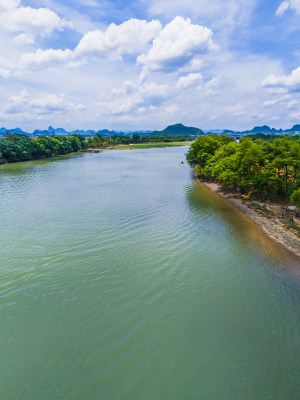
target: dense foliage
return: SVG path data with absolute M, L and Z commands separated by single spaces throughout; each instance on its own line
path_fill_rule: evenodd
M 253 139 L 251 140 L 256 140 L 260 139 L 262 140 L 271 141 L 275 139 L 287 137 L 291 140 L 298 140 L 300 139 L 300 135 L 291 135 L 289 136 L 285 134 L 280 135 L 276 134 L 269 134 L 259 133 L 257 134 L 247 135 L 247 137 Z
M 105 147 L 109 145 L 126 144 L 162 142 L 167 142 L 186 141 L 193 140 L 193 136 L 187 135 L 162 136 L 150 135 L 144 135 L 142 136 L 135 134 L 131 136 L 118 135 L 108 136 L 96 135 L 87 139 L 83 135 L 74 134 L 66 136 L 58 135 L 41 136 L 35 139 L 23 134 L 15 134 L 7 133 L 0 141 L 0 161 L 5 162 L 13 162 L 24 161 L 61 155 L 76 152 L 87 147 Z
M 168 135 L 163 136 L 151 135 L 142 135 L 134 134 L 131 136 L 118 135 L 114 135 L 109 137 L 105 137 L 99 134 L 88 139 L 87 142 L 88 146 L 92 147 L 112 145 L 121 144 L 131 144 L 142 143 L 167 142 L 190 141 L 195 139 L 190 135 L 183 135 L 185 134 L 168 136 Z
M 0 158 L 2 161 L 11 162 L 24 161 L 66 154 L 68 153 L 75 152 L 81 149 L 85 146 L 85 138 L 80 135 L 58 136 L 42 136 L 36 139 L 34 139 L 22 134 L 6 134 L 2 140 L 0 140 Z
M 191 146 L 187 155 L 187 160 L 191 166 L 197 165 L 198 170 L 198 174 L 204 178 L 214 179 L 232 190 L 245 193 L 251 190 L 255 190 L 257 195 L 262 198 L 279 197 L 286 199 L 296 199 L 295 191 L 299 192 L 300 182 L 300 140 L 286 136 L 266 141 L 261 139 L 253 140 L 248 137 L 241 139 L 240 144 L 232 140 L 225 136 L 209 135 L 207 136 L 198 138 Z

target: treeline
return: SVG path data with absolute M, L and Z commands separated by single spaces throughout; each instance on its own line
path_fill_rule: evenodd
M 93 137 L 87 139 L 87 145 L 90 147 L 105 147 L 109 145 L 126 144 L 146 143 L 161 142 L 169 142 L 186 141 L 190 141 L 194 140 L 193 136 L 189 135 L 142 135 L 134 134 L 130 136 L 118 135 L 114 135 L 109 137 L 105 137 L 99 134 L 98 134 Z
M 187 160 L 190 165 L 197 166 L 199 176 L 203 178 L 212 179 L 220 183 L 230 190 L 242 193 L 246 193 L 251 190 L 255 190 L 257 195 L 262 199 L 279 197 L 286 200 L 290 198 L 296 203 L 297 194 L 300 190 L 300 142 L 299 137 L 295 139 L 287 136 L 270 140 L 244 138 L 238 143 L 226 136 L 210 135 L 198 138 L 191 146 L 187 155 Z
M 58 136 L 54 135 L 48 137 L 44 136 L 34 139 L 22 134 L 12 134 L 8 133 L 0 141 L 0 160 L 3 162 L 14 162 L 31 160 L 50 157 L 57 155 L 67 154 L 72 152 L 76 152 L 85 147 L 85 138 L 80 135 Z
M 289 136 L 285 134 L 277 135 L 279 134 L 269 134 L 257 133 L 259 134 L 255 134 L 247 135 L 247 137 L 253 139 L 251 140 L 256 140 L 260 139 L 262 140 L 271 141 L 278 138 L 284 138 L 286 137 L 292 140 L 298 140 L 300 139 L 300 135 L 289 135 Z
M 131 136 L 116 135 L 105 137 L 97 133 L 94 137 L 85 138 L 83 135 L 76 134 L 65 136 L 60 135 L 42 136 L 35 139 L 29 137 L 23 134 L 17 134 L 7 133 L 0 141 L 0 162 L 14 162 L 31 160 L 50 157 L 58 155 L 62 155 L 78 151 L 87 147 L 101 147 L 105 148 L 109 145 L 160 142 L 167 142 L 186 141 L 193 140 L 193 137 L 189 135 L 160 136 L 154 135 L 144 135 L 142 136 L 135 134 Z

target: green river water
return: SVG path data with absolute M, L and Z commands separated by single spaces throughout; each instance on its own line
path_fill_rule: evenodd
M 300 400 L 300 262 L 271 241 L 239 212 L 192 179 L 190 167 L 181 164 L 188 147 L 157 149 L 112 151 L 0 166 L 0 400 L 262 400 Z

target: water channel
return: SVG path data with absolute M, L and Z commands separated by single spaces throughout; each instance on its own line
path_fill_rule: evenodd
M 108 151 L 0 166 L 0 398 L 4 400 L 238 400 L 298 400 L 300 396 L 300 272 L 299 261 L 271 241 L 238 211 L 192 179 L 190 167 L 179 163 L 186 158 L 187 147 L 157 149 Z

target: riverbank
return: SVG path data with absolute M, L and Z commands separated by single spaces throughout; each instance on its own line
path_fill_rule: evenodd
M 137 149 L 158 148 L 172 147 L 185 146 L 189 146 L 189 145 L 194 142 L 187 141 L 184 141 L 180 142 L 160 142 L 138 143 L 126 145 L 125 144 L 109 145 L 105 147 L 100 146 L 89 148 L 91 149 L 87 149 L 84 151 L 92 151 L 90 152 L 101 150 L 120 150 Z
M 195 177 L 199 183 L 215 193 L 220 197 L 241 211 L 245 215 L 259 226 L 261 230 L 273 240 L 300 258 L 300 219 L 294 215 L 295 213 L 282 209 L 280 204 L 268 202 L 262 203 L 256 199 L 248 200 L 244 200 L 237 194 L 225 192 L 220 185 L 216 183 L 202 180 L 197 177 Z M 293 222 L 290 221 L 293 216 Z

